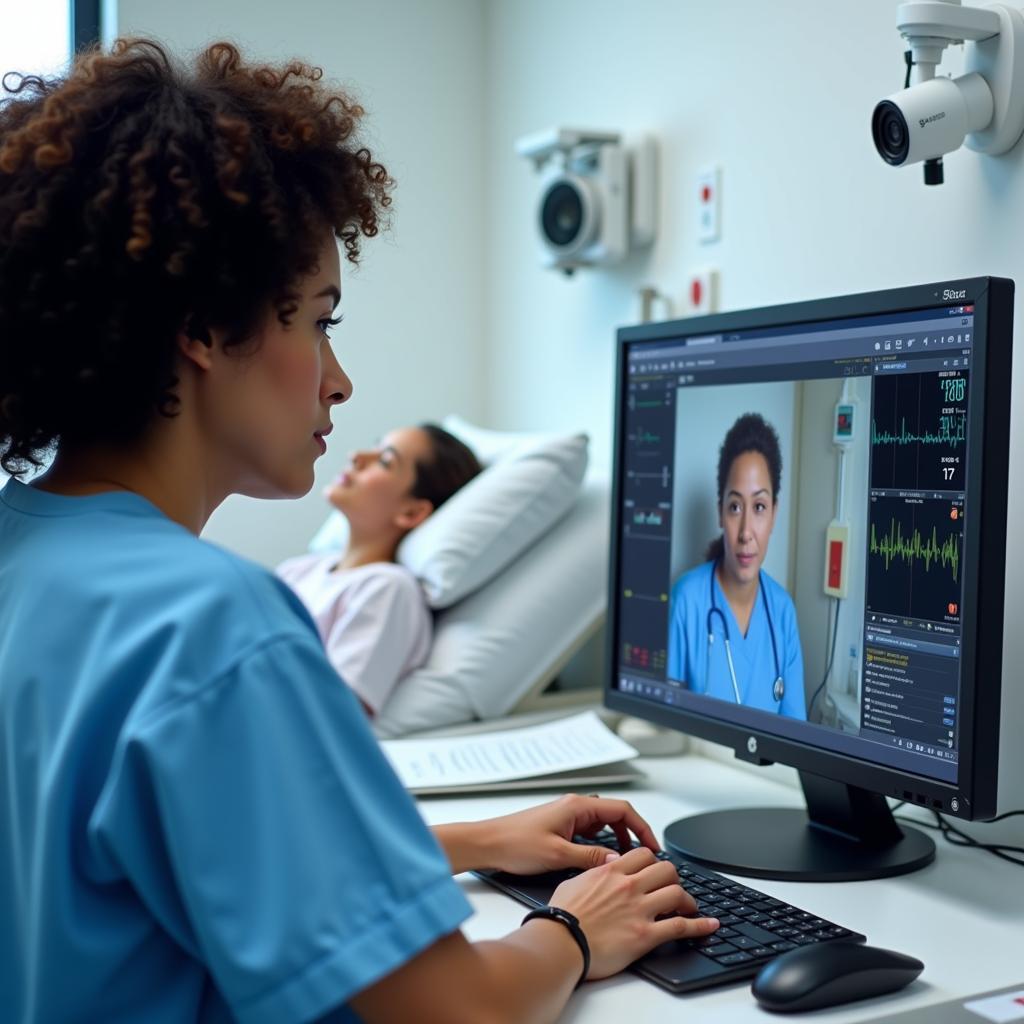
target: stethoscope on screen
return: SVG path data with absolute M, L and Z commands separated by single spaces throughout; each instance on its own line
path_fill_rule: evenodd
M 712 624 L 713 616 L 718 616 L 723 632 L 725 651 L 736 702 L 742 704 L 731 649 L 729 627 L 723 611 L 717 607 L 714 590 L 714 582 L 720 558 L 713 563 L 709 584 L 710 604 L 706 621 L 708 637 L 707 663 L 709 672 L 714 638 Z M 785 686 L 781 671 L 775 632 L 765 592 L 763 573 L 759 571 L 759 588 L 769 628 L 775 666 L 775 679 L 772 690 L 775 701 L 782 701 L 785 691 Z

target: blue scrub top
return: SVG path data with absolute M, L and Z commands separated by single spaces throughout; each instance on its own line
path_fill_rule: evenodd
M 11 480 L 0 494 L 0 1015 L 5 1022 L 142 1021 L 152 1024 L 237 1020 L 259 1024 L 306 1021 L 341 1007 L 360 992 L 456 928 L 471 912 L 443 853 L 378 747 L 357 701 L 329 664 L 311 619 L 289 589 L 269 572 L 194 537 L 136 494 L 112 493 L 76 498 L 48 494 Z
M 775 700 L 773 692 L 776 671 L 771 632 L 760 593 L 753 609 L 746 636 L 742 632 L 714 574 L 714 562 L 708 562 L 679 577 L 671 593 L 667 675 L 671 679 L 685 683 L 688 689 L 734 703 L 735 695 L 724 646 L 724 630 L 718 614 L 710 617 L 715 640 L 708 659 L 708 615 L 712 585 L 715 593 L 715 603 L 727 620 L 736 677 L 742 703 L 747 706 L 806 720 L 803 662 L 794 604 L 788 593 L 764 571 L 760 577 L 770 611 L 784 686 L 782 701 Z

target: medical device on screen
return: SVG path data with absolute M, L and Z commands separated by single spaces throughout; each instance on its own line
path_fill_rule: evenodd
M 807 880 L 847 880 L 905 873 L 930 863 L 936 850 L 928 835 L 895 822 L 885 797 L 907 800 L 965 819 L 984 819 L 996 813 L 1010 401 L 1013 282 L 980 278 L 620 329 L 619 333 L 606 705 L 617 710 L 735 748 L 737 756 L 761 765 L 777 761 L 798 768 L 808 809 L 720 811 L 674 822 L 665 842 L 685 856 L 737 874 Z

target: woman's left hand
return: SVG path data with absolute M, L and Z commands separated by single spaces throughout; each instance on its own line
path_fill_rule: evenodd
M 631 831 L 642 845 L 657 853 L 661 848 L 651 828 L 627 801 L 594 796 L 568 795 L 553 801 L 527 810 L 480 822 L 479 827 L 486 832 L 486 846 L 489 854 L 487 866 L 517 874 L 532 874 L 567 868 L 587 869 L 601 865 L 613 856 L 606 847 L 576 844 L 571 841 L 574 835 L 593 836 L 606 825 L 614 831 L 622 854 L 632 848 Z

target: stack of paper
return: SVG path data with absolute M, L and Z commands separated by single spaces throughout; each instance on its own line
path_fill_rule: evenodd
M 593 710 L 539 725 L 470 735 L 384 741 L 381 745 L 404 785 L 415 794 L 445 794 L 502 789 L 564 788 L 632 781 L 645 776 L 624 761 L 638 756 L 636 750 L 607 728 Z

